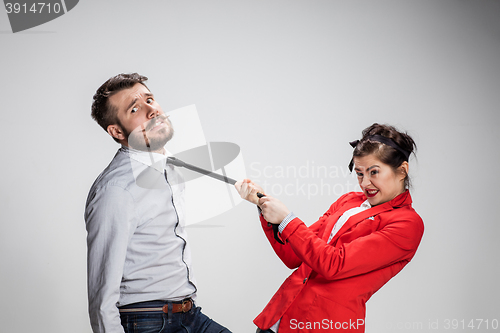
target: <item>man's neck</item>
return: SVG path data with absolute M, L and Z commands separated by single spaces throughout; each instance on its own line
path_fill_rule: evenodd
M 163 155 L 165 155 L 166 151 L 164 147 L 159 148 L 161 149 L 155 150 L 150 150 L 148 147 L 148 150 L 139 150 L 129 146 L 127 143 L 122 143 L 122 145 L 128 148 L 138 152 L 151 153 L 155 153 Z

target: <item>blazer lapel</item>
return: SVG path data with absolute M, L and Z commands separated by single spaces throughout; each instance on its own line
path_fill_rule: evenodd
M 348 219 L 342 227 L 335 235 L 329 244 L 334 244 L 337 239 L 345 232 L 357 224 L 369 217 L 374 216 L 386 211 L 393 209 L 393 207 L 389 201 L 385 203 L 368 209 L 352 216 Z
M 411 204 L 412 200 L 409 191 L 407 190 L 392 200 L 380 205 L 371 208 L 350 217 L 342 227 L 336 234 L 331 241 L 330 244 L 334 244 L 337 238 L 352 227 L 365 219 L 393 209 L 399 207 Z M 330 218 L 333 221 L 330 223 L 326 223 L 326 226 L 322 235 L 318 235 L 324 240 L 327 241 L 332 231 L 335 224 L 340 216 L 349 209 L 361 206 L 359 205 L 367 199 L 363 197 L 363 199 L 353 201 L 352 204 L 346 205 L 345 209 L 334 213 Z
M 346 211 L 352 208 L 359 207 L 364 200 L 367 200 L 365 199 L 363 200 L 354 200 L 350 202 L 346 203 L 345 207 L 342 207 L 345 209 L 339 210 L 337 211 L 330 216 L 326 222 L 325 220 L 325 227 L 322 234 L 318 236 L 324 240 L 327 241 L 332 231 L 334 226 L 342 214 Z

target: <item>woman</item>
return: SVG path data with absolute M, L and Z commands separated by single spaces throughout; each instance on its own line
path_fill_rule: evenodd
M 316 223 L 308 227 L 282 203 L 269 195 L 257 196 L 257 192 L 264 193 L 260 187 L 248 179 L 235 183 L 241 197 L 258 205 L 261 211 L 262 227 L 275 252 L 288 267 L 295 270 L 285 281 L 262 312 L 253 322 L 258 326 L 257 332 L 319 332 L 327 330 L 338 330 L 344 332 L 364 332 L 365 320 L 365 303 L 371 296 L 402 269 L 413 258 L 421 239 L 424 228 L 422 220 L 411 206 L 411 197 L 409 192 L 408 159 L 416 147 L 412 138 L 391 126 L 374 124 L 364 130 L 362 139 L 350 143 L 354 148 L 353 157 L 349 166 L 350 170 L 354 167 L 362 192 L 351 192 L 340 197 Z M 278 231 L 273 233 L 273 224 Z

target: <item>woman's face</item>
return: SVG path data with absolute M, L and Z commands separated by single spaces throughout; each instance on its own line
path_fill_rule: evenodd
M 359 185 L 366 196 L 369 202 L 373 206 L 384 203 L 393 199 L 404 191 L 404 180 L 408 171 L 408 164 L 405 160 L 395 173 L 392 167 L 382 162 L 374 155 L 371 154 L 366 156 L 353 158 Z

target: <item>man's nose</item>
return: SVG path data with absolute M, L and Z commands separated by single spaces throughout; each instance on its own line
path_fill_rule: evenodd
M 151 105 L 148 105 L 148 118 L 152 119 L 153 118 L 157 117 L 159 114 L 160 113 L 158 109 Z

